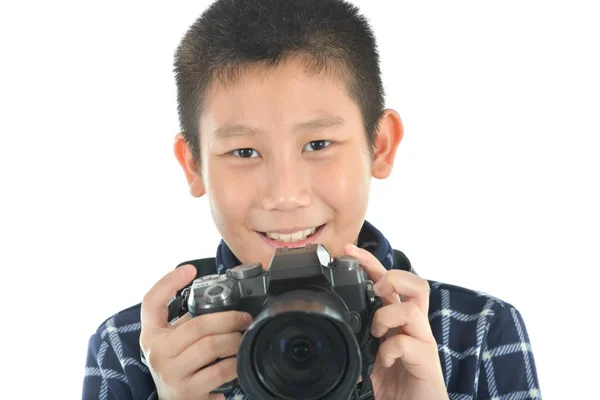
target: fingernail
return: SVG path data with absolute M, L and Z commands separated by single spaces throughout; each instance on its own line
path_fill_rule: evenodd
M 244 311 L 243 315 L 244 321 L 249 324 L 251 323 L 253 319 L 251 315 L 249 313 L 245 313 Z

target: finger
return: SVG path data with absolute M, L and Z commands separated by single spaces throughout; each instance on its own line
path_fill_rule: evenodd
M 388 272 L 374 255 L 368 251 L 349 244 L 344 247 L 345 254 L 356 258 L 359 260 L 360 264 L 367 273 L 370 280 L 374 282 L 377 282 Z
M 196 277 L 196 269 L 191 265 L 185 265 L 170 272 L 158 281 L 145 295 L 141 307 L 141 320 L 142 326 L 146 329 L 168 327 L 168 304 L 175 295 L 177 291 L 181 289 L 191 282 Z
M 371 324 L 371 334 L 376 337 L 381 337 L 387 334 L 390 329 L 401 327 L 403 333 L 422 341 L 429 343 L 435 341 L 431 331 L 428 319 L 421 311 L 416 304 L 407 302 L 387 305 L 376 311 Z
M 368 251 L 357 247 L 353 245 L 346 245 L 344 249 L 347 255 L 355 257 L 358 259 L 360 264 L 367 273 L 369 279 L 375 283 L 381 280 L 386 274 L 388 272 L 374 255 Z M 400 297 L 396 294 L 392 293 L 386 296 L 379 296 L 383 298 L 385 304 L 400 303 Z
M 202 369 L 195 374 L 186 379 L 191 388 L 190 392 L 194 393 L 207 393 L 207 387 L 209 392 L 217 388 L 226 383 L 231 381 L 237 377 L 237 358 L 233 357 L 219 361 L 218 363 Z
M 184 315 L 172 322 L 170 322 L 170 324 L 172 328 L 176 328 L 182 325 L 191 319 L 191 317 L 189 313 L 184 314 Z
M 416 378 L 423 379 L 432 379 L 432 375 L 442 370 L 439 364 L 439 357 L 436 344 L 426 343 L 407 335 L 402 334 L 390 337 L 379 347 L 378 358 L 383 366 L 387 368 L 393 365 L 396 361 L 400 359 L 407 371 Z
M 170 342 L 173 343 L 173 348 L 169 350 L 172 357 L 177 356 L 194 343 L 205 336 L 242 331 L 246 330 L 252 321 L 250 314 L 243 312 L 231 310 L 229 311 L 206 314 L 193 318 L 184 323 L 172 332 Z
M 226 399 L 223 394 L 210 394 L 208 398 L 208 400 L 226 400 Z
M 429 308 L 429 302 L 430 288 L 428 282 L 424 279 L 406 271 L 396 270 L 389 270 L 378 282 L 374 284 L 373 289 L 375 294 L 380 297 L 386 297 L 395 294 L 402 296 L 402 301 L 414 302 L 426 316 Z
M 193 374 L 218 359 L 224 359 L 236 355 L 242 339 L 242 334 L 239 332 L 232 332 L 223 334 L 206 336 L 194 343 L 182 352 L 173 362 L 172 367 L 181 372 L 182 376 L 187 377 Z

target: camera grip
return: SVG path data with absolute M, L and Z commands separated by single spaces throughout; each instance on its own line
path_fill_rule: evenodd
M 232 391 L 238 384 L 237 378 L 231 381 L 227 382 L 215 389 L 210 392 L 212 394 L 224 394 Z M 202 315 L 233 310 L 236 310 L 236 308 L 233 304 L 228 306 L 224 306 L 212 308 L 206 308 L 197 314 L 192 316 L 198 316 Z M 225 359 L 219 358 L 204 367 L 205 368 L 212 366 L 216 364 Z

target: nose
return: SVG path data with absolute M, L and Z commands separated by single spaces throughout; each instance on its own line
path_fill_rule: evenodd
M 269 171 L 265 176 L 264 188 L 262 198 L 262 208 L 268 211 L 292 211 L 298 208 L 310 206 L 312 199 L 309 187 L 310 179 L 307 167 L 292 160 L 281 160 L 267 167 Z

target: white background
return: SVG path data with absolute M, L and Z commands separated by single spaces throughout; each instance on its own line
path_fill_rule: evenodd
M 599 156 L 600 110 L 599 14 L 590 2 L 423 2 L 359 1 L 359 5 L 372 23 L 380 45 L 388 106 L 399 110 L 406 129 L 391 179 L 374 182 L 368 219 L 384 232 L 394 246 L 405 252 L 423 277 L 488 292 L 518 307 L 527 322 L 545 400 L 587 398 L 594 392 L 598 373 L 597 271 L 600 266 Z M 3 2 L 0 8 L 0 247 L 2 319 L 2 397 L 33 398 L 80 398 L 87 341 L 98 325 L 112 314 L 139 301 L 152 284 L 181 261 L 213 255 L 218 239 L 205 199 L 192 199 L 171 149 L 178 127 L 172 57 L 181 36 L 209 3 L 199 0 L 171 2 Z

